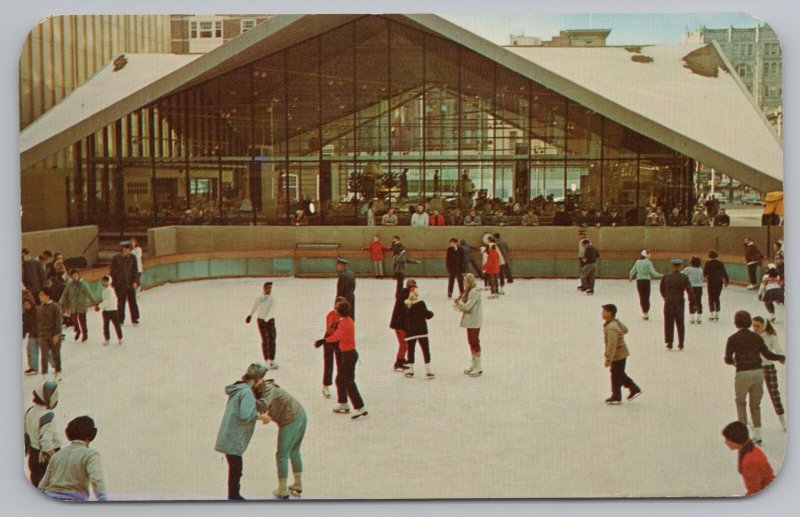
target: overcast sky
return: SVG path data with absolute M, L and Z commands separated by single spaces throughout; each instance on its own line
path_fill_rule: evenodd
M 543 40 L 547 40 L 558 34 L 560 30 L 571 29 L 611 29 L 611 33 L 607 41 L 609 45 L 647 44 L 659 44 L 680 43 L 685 30 L 693 31 L 703 25 L 710 28 L 722 28 L 732 26 L 737 28 L 754 27 L 762 22 L 749 15 L 740 13 L 720 14 L 618 14 L 528 14 L 513 13 L 509 14 L 442 14 L 445 18 L 497 44 L 505 45 L 509 43 L 509 34 L 539 37 Z

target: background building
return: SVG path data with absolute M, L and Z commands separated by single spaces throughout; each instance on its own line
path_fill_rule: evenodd
M 270 16 L 262 14 L 244 14 L 240 15 L 170 15 L 171 39 L 171 52 L 176 54 L 203 53 L 210 51 L 246 31 L 267 20 Z
M 778 36 L 769 25 L 764 24 L 753 28 L 736 28 L 732 27 L 717 29 L 702 26 L 695 32 L 687 32 L 684 36 L 684 43 L 707 43 L 713 41 L 717 42 L 733 65 L 735 70 L 753 96 L 756 102 L 774 125 L 781 129 L 782 105 L 782 70 L 781 45 Z
M 548 47 L 605 47 L 607 39 L 611 31 L 610 29 L 583 29 L 579 30 L 564 30 L 560 31 L 558 36 L 553 37 L 551 40 L 543 41 L 539 38 L 535 37 L 529 37 L 522 35 L 517 36 L 513 35 L 510 36 L 510 47 L 535 47 L 539 46 Z

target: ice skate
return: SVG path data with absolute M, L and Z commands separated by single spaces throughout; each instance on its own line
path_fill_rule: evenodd
M 786 432 L 786 428 L 785 415 L 780 415 L 778 416 L 783 432 Z
M 30 375 L 34 375 L 38 373 L 38 371 L 34 369 L 30 368 L 26 369 L 28 370 L 25 370 L 24 374 L 30 376 Z
M 414 377 L 414 373 L 413 364 L 411 364 L 405 372 L 405 374 L 404 374 L 406 378 L 412 378 Z
M 355 420 L 368 416 L 368 412 L 365 407 L 363 407 L 359 409 L 351 416 L 351 419 Z
M 605 400 L 606 405 L 620 405 L 622 402 L 620 397 L 616 397 L 612 396 Z
M 329 399 L 331 395 L 330 392 L 330 390 L 328 386 L 323 385 L 322 389 L 322 393 L 324 398 Z
M 751 290 L 753 290 L 757 288 L 758 287 L 754 284 L 749 284 L 746 288 L 746 289 Z
M 667 351 L 672 351 L 673 347 L 674 346 L 670 343 L 665 344 Z
M 700 315 L 698 315 L 697 320 L 697 322 L 695 323 L 699 324 L 697 325 L 702 324 L 702 316 Z
M 349 413 L 350 411 L 349 405 L 345 404 L 340 404 L 336 406 L 335 406 L 333 410 L 334 413 L 344 414 L 345 413 Z
M 289 498 L 289 492 L 286 485 L 287 481 L 284 477 L 283 479 L 279 479 L 279 485 L 277 489 L 273 490 L 273 494 L 276 498 L 280 499 L 284 499 L 284 500 Z
M 290 485 L 287 488 L 290 494 L 298 497 L 302 494 L 303 490 L 302 486 L 301 475 L 300 473 L 294 473 L 294 482 Z
M 118 341 L 118 345 L 123 345 L 123 340 L 121 337 Z
M 276 362 L 272 361 L 270 361 L 269 366 L 270 369 L 278 369 L 279 367 L 279 366 Z
M 466 369 L 464 370 L 464 374 L 470 374 L 475 369 L 476 365 L 476 359 L 473 355 L 471 365 Z
M 475 359 L 475 366 L 472 370 L 468 375 L 471 377 L 477 377 L 481 375 L 482 375 L 481 360 L 480 356 L 476 356 Z
M 642 319 L 645 320 L 649 320 L 649 313 L 643 313 L 643 315 Z
M 583 292 L 588 295 L 593 295 L 594 293 L 595 292 L 591 289 L 588 289 Z
M 753 427 L 752 430 L 752 440 L 755 444 L 759 445 L 763 443 L 761 432 L 761 428 L 759 427 Z
M 632 388 L 631 388 L 630 392 L 627 398 L 628 401 L 632 401 L 643 393 L 641 389 L 637 386 L 636 386 Z
M 426 375 L 426 379 L 429 380 L 434 378 L 436 376 L 435 375 L 431 370 L 428 364 L 426 364 L 425 367 Z
M 109 340 L 104 340 L 102 344 L 104 346 L 108 346 L 109 344 Z
M 409 368 L 403 359 L 398 359 L 394 364 L 393 368 L 395 372 L 403 372 L 405 371 Z

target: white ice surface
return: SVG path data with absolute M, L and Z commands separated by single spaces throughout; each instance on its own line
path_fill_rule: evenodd
M 304 404 L 310 419 L 303 446 L 305 498 L 464 498 L 742 495 L 745 489 L 736 468 L 736 454 L 726 448 L 719 431 L 736 416 L 733 394 L 734 368 L 722 363 L 726 337 L 733 332 L 732 313 L 739 308 L 765 315 L 753 292 L 734 286 L 723 291 L 721 321 L 687 326 L 686 352 L 663 350 L 661 304 L 655 281 L 650 322 L 641 321 L 635 286 L 625 281 L 599 280 L 593 298 L 575 291 L 576 280 L 517 280 L 500 300 L 484 300 L 484 326 L 481 334 L 484 376 L 471 379 L 462 373 L 470 358 L 463 329 L 445 296 L 446 279 L 421 279 L 419 289 L 436 316 L 429 322 L 434 380 L 407 379 L 391 370 L 397 344 L 388 324 L 393 302 L 394 281 L 359 278 L 356 292 L 357 344 L 360 355 L 356 378 L 370 414 L 363 422 L 330 412 L 336 399 L 325 400 L 320 392 L 323 353 L 311 345 L 321 334 L 335 291 L 335 279 L 275 279 L 274 294 L 278 298 L 277 333 L 279 369 L 268 374 Z M 58 408 L 60 425 L 79 414 L 91 414 L 100 429 L 93 446 L 101 452 L 110 499 L 210 499 L 226 497 L 226 467 L 223 456 L 212 449 L 226 400 L 224 386 L 238 379 L 249 362 L 262 360 L 256 324 L 243 324 L 262 282 L 257 279 L 229 279 L 166 285 L 141 294 L 142 325 L 124 327 L 125 345 L 102 347 L 100 314 L 89 313 L 90 341 L 75 344 L 69 329 L 63 351 L 64 376 Z M 630 327 L 628 373 L 645 391 L 638 400 L 609 408 L 603 402 L 610 392 L 608 371 L 603 366 L 601 303 L 617 303 L 620 319 Z M 277 427 L 259 425 L 244 457 L 243 496 L 268 499 L 276 485 L 275 452 Z M 762 404 L 764 451 L 777 471 L 782 463 L 786 441 L 766 393 Z M 24 407 L 28 406 L 37 377 L 24 377 Z M 785 368 L 778 364 L 780 384 L 785 395 Z M 776 325 L 783 342 L 783 323 Z

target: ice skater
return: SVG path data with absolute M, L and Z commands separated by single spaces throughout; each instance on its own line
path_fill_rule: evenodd
M 774 472 L 762 450 L 750 439 L 747 426 L 738 420 L 729 424 L 723 429 L 722 434 L 729 449 L 738 451 L 738 470 L 742 477 L 745 484 L 747 496 L 752 496 L 767 487 L 775 478 Z
M 86 313 L 89 307 L 98 303 L 94 298 L 87 284 L 81 277 L 77 269 L 70 270 L 70 280 L 63 292 L 59 302 L 64 313 L 70 316 L 75 335 L 74 340 L 84 342 L 88 340 L 88 331 Z
M 338 273 L 337 288 L 336 296 L 345 298 L 350 306 L 350 317 L 355 321 L 355 299 L 356 279 L 354 273 L 346 267 L 349 265 L 347 260 L 341 257 L 337 257 L 336 261 L 336 265 Z
M 467 335 L 467 339 L 472 358 L 470 367 L 465 370 L 464 373 L 473 377 L 482 375 L 480 338 L 479 338 L 480 330 L 482 326 L 482 315 L 481 294 L 475 278 L 473 274 L 467 274 L 464 279 L 465 285 L 465 292 L 456 300 L 454 305 L 455 309 L 461 312 L 461 317 L 460 326 L 466 329 Z
M 51 359 L 55 370 L 55 379 L 60 381 L 62 373 L 61 356 L 60 352 L 62 336 L 61 330 L 62 324 L 62 312 L 60 306 L 52 300 L 50 288 L 46 287 L 39 292 L 40 304 L 37 308 L 36 318 L 37 322 L 37 339 L 41 354 L 41 374 L 45 377 L 48 373 L 48 365 Z
M 132 244 L 128 241 L 120 242 L 120 253 L 116 254 L 112 259 L 110 267 L 110 275 L 112 279 L 112 284 L 118 299 L 118 304 L 117 311 L 120 324 L 124 324 L 125 320 L 125 306 L 127 302 L 129 308 L 131 319 L 133 325 L 138 325 L 140 316 L 136 296 L 138 272 L 137 260 L 135 256 L 131 254 Z
M 425 375 L 426 379 L 430 379 L 434 378 L 434 374 L 431 370 L 430 365 L 431 358 L 427 324 L 427 320 L 433 318 L 434 313 L 428 309 L 425 303 L 419 296 L 417 287 L 415 281 L 412 287 L 409 288 L 409 294 L 405 302 L 406 339 L 408 346 L 407 354 L 408 362 L 408 367 L 405 372 L 405 378 L 414 378 L 415 351 L 417 342 L 419 343 L 422 350 L 425 368 Z
M 240 380 L 226 386 L 225 391 L 228 399 L 216 441 L 215 450 L 224 454 L 228 465 L 228 500 L 244 500 L 240 493 L 240 484 L 243 468 L 243 455 L 254 433 L 256 420 L 260 420 L 264 425 L 270 421 L 269 416 L 258 414 L 255 392 L 264 385 L 264 377 L 267 371 L 266 366 L 258 363 L 252 363 Z
M 629 279 L 631 282 L 635 280 L 641 309 L 643 314 L 642 319 L 649 320 L 651 285 L 652 278 L 660 278 L 664 276 L 655 269 L 649 257 L 649 250 L 646 249 L 641 252 L 640 257 L 634 264 L 629 273 Z
M 690 266 L 683 269 L 682 272 L 689 279 L 693 295 L 693 303 L 690 301 L 690 324 L 702 324 L 702 306 L 703 284 L 703 270 L 701 267 L 702 263 L 699 257 L 693 256 L 690 260 Z
M 613 304 L 604 304 L 602 308 L 602 318 L 605 322 L 603 327 L 605 347 L 605 367 L 610 368 L 611 380 L 611 396 L 605 400 L 606 404 L 613 405 L 622 404 L 621 387 L 629 389 L 628 402 L 641 395 L 642 391 L 630 377 L 625 372 L 627 358 L 631 355 L 625 343 L 624 336 L 628 331 L 627 327 L 617 318 L 617 307 Z
M 279 365 L 275 362 L 276 348 L 276 334 L 275 317 L 276 301 L 272 293 L 272 282 L 268 281 L 263 284 L 263 294 L 257 297 L 254 302 L 250 312 L 245 319 L 246 325 L 251 322 L 253 314 L 257 313 L 257 321 L 258 329 L 261 339 L 262 352 L 265 363 L 270 369 L 277 369 Z
M 776 321 L 775 310 L 775 303 L 784 305 L 784 292 L 783 283 L 781 279 L 780 274 L 775 264 L 769 263 L 767 273 L 763 275 L 758 293 L 758 300 L 763 302 L 769 314 L 769 319 L 772 323 Z
M 22 322 L 23 340 L 27 339 L 26 347 L 28 368 L 24 372 L 25 375 L 34 375 L 38 373 L 39 363 L 39 346 L 37 338 L 37 325 L 36 316 L 37 312 L 35 303 L 29 298 L 23 298 Z
M 52 381 L 43 381 L 33 392 L 33 405 L 29 407 L 24 416 L 24 429 L 25 453 L 28 457 L 28 463 L 30 482 L 37 487 L 44 476 L 51 458 L 61 448 L 60 432 L 56 428 L 56 416 L 54 410 L 57 405 L 59 395 L 57 382 Z
M 585 230 L 579 229 L 577 233 L 578 239 L 578 265 L 579 279 L 581 276 L 581 272 L 583 265 L 583 261 L 585 250 L 585 248 L 583 244 L 583 240 L 587 239 L 587 234 Z M 580 291 L 584 291 L 584 286 L 582 281 L 581 284 L 576 288 Z
M 395 362 L 393 367 L 395 372 L 403 372 L 408 368 L 406 359 L 408 347 L 406 340 L 406 312 L 404 303 L 408 297 L 410 290 L 416 287 L 416 282 L 411 278 L 405 287 L 399 279 L 395 291 L 395 300 L 390 322 L 390 328 L 394 330 L 398 345 Z
M 665 344 L 668 351 L 673 350 L 674 332 L 677 327 L 679 352 L 684 349 L 685 330 L 684 317 L 685 300 L 682 293 L 686 292 L 691 305 L 694 296 L 688 276 L 680 272 L 683 263 L 682 259 L 676 258 L 671 260 L 671 272 L 662 277 L 659 289 L 664 302 L 664 326 Z
M 782 404 L 778 381 L 777 372 L 773 361 L 762 357 L 762 367 L 764 374 L 764 380 L 774 409 L 784 432 L 786 432 L 785 411 Z M 783 349 L 777 337 L 777 333 L 771 323 L 767 321 L 761 316 L 756 316 L 752 318 L 752 330 L 763 339 L 766 346 L 772 353 L 779 354 L 783 354 Z
M 750 313 L 740 310 L 735 313 L 734 323 L 738 331 L 727 339 L 724 362 L 736 366 L 735 387 L 735 398 L 738 420 L 744 424 L 748 424 L 747 409 L 748 398 L 753 427 L 753 440 L 757 443 L 761 443 L 761 415 L 760 404 L 763 396 L 764 374 L 762 367 L 762 356 L 774 361 L 784 363 L 785 359 L 784 355 L 772 353 L 767 347 L 763 339 L 749 329 L 752 323 Z
M 718 254 L 715 250 L 711 250 L 708 254 L 709 259 L 703 267 L 703 274 L 707 283 L 709 314 L 710 312 L 709 320 L 714 321 L 718 321 L 721 308 L 720 297 L 723 287 L 727 287 L 729 283 L 729 278 L 725 266 L 718 258 Z
M 489 283 L 489 286 L 491 290 L 490 299 L 495 299 L 499 297 L 498 277 L 500 268 L 500 263 L 499 254 L 494 244 L 490 242 L 487 246 L 484 263 L 482 269 Z
M 405 246 L 400 241 L 400 237 L 396 235 L 393 238 L 393 242 L 391 247 L 393 254 L 392 262 L 393 270 L 397 285 L 397 290 L 403 287 L 405 276 L 405 268 L 407 263 L 420 264 L 420 262 L 409 258 L 407 254 Z
M 96 437 L 98 431 L 92 418 L 88 416 L 79 416 L 68 423 L 65 432 L 70 444 L 56 453 L 51 460 L 44 477 L 38 486 L 47 496 L 64 501 L 88 501 L 90 496 L 90 486 L 96 500 L 104 502 L 107 498 L 99 451 L 88 447 Z
M 334 333 L 323 340 L 328 343 L 338 342 L 341 359 L 340 366 L 337 372 L 336 380 L 338 405 L 332 410 L 336 413 L 350 413 L 350 408 L 347 403 L 348 398 L 353 405 L 355 412 L 351 419 L 357 419 L 369 415 L 366 409 L 355 380 L 355 370 L 358 359 L 358 353 L 355 348 L 355 326 L 351 314 L 351 307 L 347 301 L 337 303 L 336 310 L 341 319 Z
M 459 290 L 459 295 L 463 294 L 463 276 L 466 271 L 466 262 L 463 249 L 460 247 L 457 239 L 451 237 L 446 253 L 446 268 L 448 273 L 447 296 L 448 299 L 452 298 L 454 283 L 457 283 Z
M 505 261 L 501 264 L 500 277 L 505 278 L 505 282 L 509 284 L 513 283 L 513 278 L 510 263 L 510 249 L 506 241 L 502 240 L 500 233 L 493 233 L 494 241 L 498 247 L 500 253 Z
M 370 257 L 373 264 L 376 278 L 381 278 L 384 274 L 384 251 L 390 251 L 391 247 L 384 245 L 381 241 L 379 235 L 374 235 L 372 241 L 361 249 L 370 252 Z
M 765 255 L 763 255 L 749 236 L 744 236 L 744 256 L 747 267 L 749 281 L 750 283 L 746 288 L 754 291 L 757 287 L 757 274 L 758 268 Z
M 337 373 L 340 368 L 340 355 L 338 347 L 338 343 L 327 343 L 322 339 L 314 343 L 317 348 L 323 348 L 323 368 L 322 393 L 325 398 L 330 398 L 330 387 L 333 383 L 333 366 L 335 361 Z M 324 337 L 328 337 L 335 332 L 341 318 L 335 309 L 337 304 L 345 299 L 340 297 L 335 299 L 334 308 L 326 316 L 326 324 Z
M 108 346 L 110 339 L 110 333 L 109 324 L 113 324 L 114 329 L 118 340 L 118 344 L 122 346 L 123 340 L 123 335 L 117 313 L 117 300 L 115 292 L 110 286 L 110 277 L 106 275 L 102 279 L 102 290 L 101 301 L 95 308 L 96 311 L 102 311 L 103 326 L 104 346 Z
M 278 427 L 276 458 L 278 481 L 278 488 L 273 491 L 273 495 L 280 499 L 288 499 L 290 494 L 299 495 L 303 492 L 302 483 L 303 464 L 300 450 L 307 424 L 307 415 L 302 405 L 290 394 L 272 381 L 268 380 L 254 388 L 256 396 L 256 404 L 258 412 L 263 416 L 262 423 L 267 424 L 272 420 Z M 289 461 L 290 459 L 294 480 L 293 484 L 287 487 Z
M 597 268 L 597 262 L 600 256 L 599 252 L 593 245 L 589 239 L 585 239 L 581 242 L 584 248 L 584 253 L 582 258 L 581 277 L 581 291 L 589 295 L 593 295 Z

